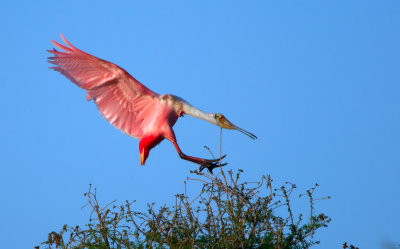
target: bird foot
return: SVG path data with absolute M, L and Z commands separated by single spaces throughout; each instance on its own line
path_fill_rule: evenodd
M 209 160 L 205 159 L 204 160 L 203 164 L 200 166 L 199 171 L 202 172 L 206 167 L 210 173 L 213 174 L 213 172 L 212 172 L 214 168 L 221 166 L 221 167 L 226 165 L 229 163 L 227 163 L 220 164 L 220 161 L 227 156 L 225 155 L 217 159 L 213 159 Z

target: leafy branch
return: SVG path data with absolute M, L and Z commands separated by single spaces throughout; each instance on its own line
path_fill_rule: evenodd
M 220 178 L 221 172 L 215 176 L 207 173 L 191 172 L 193 176 L 184 181 L 185 193 L 175 195 L 175 204 L 171 206 L 164 205 L 156 210 L 155 203 L 148 204 L 147 212 L 134 211 L 134 201 L 117 206 L 113 202 L 101 207 L 97 198 L 97 191 L 90 186 L 85 196 L 88 202 L 85 206 L 89 206 L 92 210 L 88 224 L 83 228 L 77 226 L 73 227 L 65 225 L 60 232 L 50 232 L 47 240 L 40 245 L 48 248 L 76 249 L 83 248 L 190 248 L 308 248 L 320 242 L 312 239 L 317 230 L 328 225 L 331 219 L 323 213 L 315 213 L 315 202 L 330 197 L 318 198 L 314 197 L 318 183 L 303 194 L 298 195 L 299 199 L 305 196 L 309 199 L 309 215 L 305 219 L 303 213 L 295 217 L 291 201 L 296 188 L 296 184 L 288 183 L 279 188 L 272 188 L 273 181 L 270 176 L 262 176 L 258 182 L 242 182 L 239 175 L 244 171 L 240 170 L 236 174 L 229 170 Z M 187 184 L 199 182 L 203 185 L 200 191 L 192 200 L 187 193 Z M 287 210 L 285 218 L 274 213 L 278 210 Z

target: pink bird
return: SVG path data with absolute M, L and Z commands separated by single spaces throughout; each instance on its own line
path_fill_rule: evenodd
M 236 126 L 226 119 L 222 114 L 206 113 L 194 107 L 181 98 L 170 94 L 159 95 L 140 83 L 123 69 L 112 63 L 98 58 L 76 48 L 61 35 L 61 37 L 69 47 L 60 44 L 52 40 L 53 45 L 64 51 L 64 53 L 55 49 L 47 51 L 55 55 L 48 58 L 49 62 L 56 65 L 53 69 L 60 72 L 78 86 L 87 92 L 86 100 L 94 100 L 102 116 L 118 129 L 131 136 L 139 139 L 140 164 L 144 165 L 151 149 L 157 145 L 166 138 L 172 142 L 181 158 L 200 165 L 200 171 L 206 168 L 211 172 L 225 156 L 217 159 L 205 159 L 189 156 L 183 153 L 178 144 L 172 127 L 176 123 L 177 119 L 185 114 L 202 119 L 223 128 L 238 130 L 253 139 L 257 139 L 255 135 Z

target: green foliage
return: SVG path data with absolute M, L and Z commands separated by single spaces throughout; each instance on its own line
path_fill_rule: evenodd
M 350 249 L 359 249 L 359 248 L 354 246 L 350 244 L 350 247 L 347 243 L 346 241 L 344 244 L 343 242 L 343 248 L 345 249 L 349 248 Z
M 309 200 L 309 213 L 307 218 L 302 214 L 295 216 L 292 210 L 291 199 L 296 186 L 288 183 L 277 189 L 272 188 L 272 179 L 268 176 L 262 176 L 258 183 L 239 182 L 241 170 L 235 175 L 230 171 L 225 174 L 221 168 L 221 173 L 216 176 L 205 173 L 192 172 L 197 178 L 187 178 L 191 182 L 196 181 L 204 183 L 199 195 L 190 200 L 187 194 L 185 181 L 185 193 L 176 195 L 174 206 L 163 206 L 156 210 L 154 203 L 148 205 L 147 213 L 133 210 L 133 202 L 127 202 L 123 205 L 117 206 L 112 203 L 102 207 L 98 203 L 96 190 L 90 186 L 89 190 L 85 195 L 92 210 L 92 214 L 88 224 L 83 228 L 78 226 L 72 227 L 65 225 L 60 232 L 50 232 L 47 241 L 42 243 L 47 248 L 60 248 L 64 249 L 77 248 L 214 248 L 308 248 L 319 242 L 313 240 L 313 236 L 319 228 L 326 227 L 331 219 L 322 213 L 317 214 L 314 209 L 314 203 L 317 199 L 313 195 L 317 185 L 298 197 L 307 196 Z M 279 210 L 287 213 L 287 217 L 281 217 L 275 214 Z

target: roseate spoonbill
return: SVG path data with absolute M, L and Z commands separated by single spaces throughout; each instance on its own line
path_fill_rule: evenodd
M 185 114 L 202 119 L 223 128 L 238 130 L 253 139 L 258 138 L 253 134 L 240 128 L 233 124 L 220 113 L 206 113 L 194 107 L 181 98 L 170 94 L 159 95 L 140 83 L 123 69 L 112 63 L 98 58 L 76 48 L 61 35 L 61 37 L 68 47 L 52 40 L 54 46 L 64 51 L 46 50 L 55 56 L 48 58 L 49 62 L 56 65 L 53 69 L 60 72 L 78 86 L 87 92 L 86 100 L 94 100 L 102 116 L 117 128 L 129 135 L 139 139 L 140 163 L 144 165 L 150 150 L 166 138 L 172 142 L 181 158 L 200 165 L 200 171 L 206 168 L 211 172 L 225 156 L 217 159 L 204 159 L 186 155 L 181 151 L 172 128 L 178 118 Z

